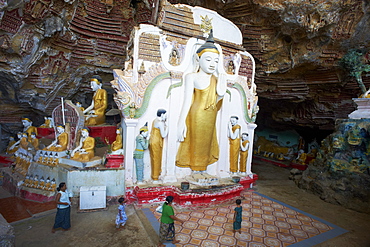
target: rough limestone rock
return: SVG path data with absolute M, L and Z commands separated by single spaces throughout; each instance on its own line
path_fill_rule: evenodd
M 0 246 L 5 247 L 11 247 L 15 246 L 15 236 L 14 229 L 4 218 L 0 213 Z

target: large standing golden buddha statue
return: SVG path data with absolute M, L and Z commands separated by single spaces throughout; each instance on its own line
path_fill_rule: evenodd
M 200 67 L 199 71 L 194 73 L 190 73 L 185 76 L 185 85 L 184 100 L 178 123 L 178 139 L 181 143 L 176 158 L 176 165 L 180 167 L 190 167 L 192 171 L 205 171 L 209 165 L 217 161 L 219 157 L 219 147 L 216 132 L 216 121 L 217 113 L 222 104 L 222 98 L 226 91 L 225 75 L 221 74 L 218 78 L 213 75 L 216 71 L 218 65 L 220 53 L 214 43 L 212 32 L 211 31 L 206 43 L 201 46 L 197 51 L 196 57 Z

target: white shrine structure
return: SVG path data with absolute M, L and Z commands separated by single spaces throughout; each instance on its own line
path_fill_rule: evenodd
M 231 116 L 238 116 L 241 129 L 240 133 L 248 133 L 249 146 L 246 172 L 242 175 L 252 178 L 251 165 L 256 114 L 258 110 L 255 79 L 255 63 L 253 58 L 242 46 L 242 35 L 240 30 L 230 21 L 224 18 L 215 12 L 204 8 L 184 5 L 172 5 L 164 3 L 158 17 L 157 26 L 142 24 L 134 29 L 127 50 L 129 58 L 125 65 L 125 70 L 113 70 L 114 80 L 110 83 L 116 92 L 114 99 L 124 117 L 122 122 L 125 164 L 126 187 L 136 185 L 137 179 L 133 155 L 135 148 L 135 138 L 139 133 L 141 127 L 147 123 L 150 132 L 158 109 L 166 109 L 167 115 L 168 136 L 164 138 L 160 180 L 160 183 L 165 184 L 180 181 L 189 176 L 192 172 L 190 168 L 183 168 L 176 166 L 175 161 L 180 142 L 177 141 L 178 123 L 184 95 L 184 78 L 189 73 L 197 71 L 197 65 L 194 59 L 197 49 L 203 44 L 212 29 L 215 43 L 221 55 L 215 75 L 219 77 L 223 73 L 227 78 L 227 89 L 223 99 L 223 104 L 217 115 L 216 128 L 220 152 L 218 161 L 208 166 L 206 171 L 209 175 L 221 178 L 231 177 L 236 174 L 230 172 L 229 165 L 229 149 L 228 126 Z M 152 184 L 151 175 L 151 168 L 149 150 L 144 150 L 144 180 L 146 184 Z

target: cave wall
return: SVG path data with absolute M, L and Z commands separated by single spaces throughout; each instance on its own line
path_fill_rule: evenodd
M 183 3 L 200 6 L 212 9 L 234 22 L 243 32 L 243 47 L 254 56 L 256 63 L 256 84 L 261 106 L 257 124 L 269 127 L 307 128 L 333 131 L 335 119 L 345 117 L 356 108 L 351 99 L 360 93 L 356 81 L 338 66 L 338 61 L 350 49 L 359 48 L 366 53 L 365 59 L 370 59 L 368 51 L 370 37 L 369 2 L 364 0 L 313 0 L 307 1 L 289 0 L 274 0 L 270 1 L 256 0 L 192 0 L 182 1 L 170 0 L 169 3 Z M 41 124 L 43 115 L 50 115 L 52 110 L 60 101 L 61 97 L 81 102 L 85 106 L 90 103 L 92 94 L 88 84 L 89 77 L 93 74 L 100 74 L 111 98 L 113 93 L 108 83 L 112 78 L 112 70 L 116 68 L 122 69 L 127 58 L 126 49 L 132 29 L 140 23 L 154 23 L 159 11 L 159 0 L 27 0 L 18 0 L 10 1 L 0 0 L 0 104 L 0 121 L 4 134 L 14 133 L 20 126 L 20 116 L 27 115 L 33 118 L 35 125 Z M 365 86 L 370 87 L 370 78 L 363 74 Z

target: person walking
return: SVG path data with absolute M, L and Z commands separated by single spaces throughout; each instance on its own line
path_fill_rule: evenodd
M 174 215 L 174 211 L 172 205 L 173 200 L 173 196 L 167 196 L 165 202 L 162 207 L 162 215 L 160 219 L 159 240 L 160 241 L 158 245 L 158 247 L 165 247 L 164 242 L 167 241 L 172 241 L 173 244 L 179 243 L 180 241 L 175 239 L 175 230 L 174 221 L 176 220 L 182 223 L 185 222 Z
M 238 199 L 236 201 L 237 208 L 236 206 L 234 210 L 233 226 L 233 231 L 235 235 L 235 232 L 239 232 L 239 234 L 241 234 L 241 230 L 242 214 L 242 210 L 241 201 L 242 200 Z
M 55 233 L 56 228 L 61 228 L 65 231 L 69 230 L 71 226 L 70 221 L 70 217 L 71 203 L 68 191 L 67 192 L 67 187 L 65 182 L 61 182 L 63 183 L 60 183 L 57 189 L 58 193 L 55 200 L 57 203 L 57 212 L 54 225 L 52 229 L 52 233 Z

